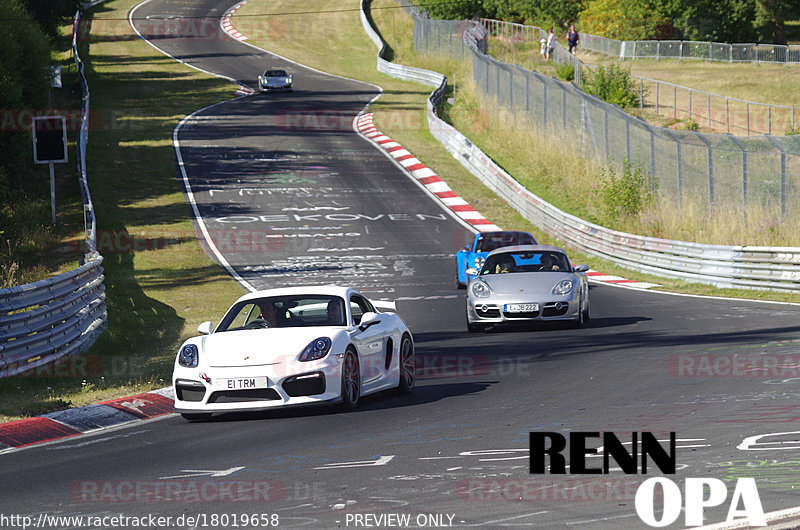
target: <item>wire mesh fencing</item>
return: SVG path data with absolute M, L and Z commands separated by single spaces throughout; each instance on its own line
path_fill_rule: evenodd
M 586 93 L 576 83 L 564 83 L 554 78 L 494 59 L 474 44 L 474 37 L 465 31 L 466 22 L 436 20 L 415 16 L 415 48 L 418 52 L 466 58 L 472 62 L 473 81 L 485 99 L 484 106 L 491 109 L 495 105 L 510 112 L 518 122 L 521 116 L 532 134 L 551 135 L 579 145 L 587 156 L 597 156 L 620 169 L 626 163 L 647 175 L 660 200 L 668 201 L 680 208 L 689 201 L 700 206 L 707 215 L 731 211 L 755 211 L 767 218 L 800 214 L 800 136 L 776 136 L 740 137 L 724 134 L 708 134 L 654 126 Z M 514 38 L 536 38 L 509 24 L 507 31 Z M 470 53 L 452 40 L 451 35 L 460 33 Z M 711 105 L 709 114 L 712 118 L 718 107 Z M 692 101 L 695 107 L 701 103 Z

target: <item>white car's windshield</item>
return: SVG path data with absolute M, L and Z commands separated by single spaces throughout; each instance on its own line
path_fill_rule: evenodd
M 322 295 L 296 295 L 281 297 L 266 297 L 239 302 L 230 309 L 215 332 L 232 331 L 248 329 L 324 326 L 345 326 L 344 300 L 338 296 Z
M 572 272 L 567 256 L 559 252 L 505 252 L 492 255 L 487 258 L 480 272 L 481 275 L 528 272 Z

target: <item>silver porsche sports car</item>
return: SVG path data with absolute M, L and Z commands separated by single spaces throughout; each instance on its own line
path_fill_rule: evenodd
M 488 255 L 480 270 L 468 269 L 466 274 L 477 275 L 468 283 L 466 313 L 468 330 L 472 333 L 493 325 L 540 321 L 574 321 L 577 326 L 583 327 L 590 319 L 589 289 L 585 272 L 590 268 L 586 265 L 572 266 L 564 250 L 551 245 L 524 245 L 499 248 Z
M 258 76 L 258 82 L 259 92 L 280 91 L 292 91 L 293 76 L 282 69 L 267 69 L 262 76 Z

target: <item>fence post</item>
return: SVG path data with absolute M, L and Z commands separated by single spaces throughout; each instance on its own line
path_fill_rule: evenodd
M 673 118 L 677 120 L 677 97 L 676 99 L 677 93 L 677 85 L 673 85 Z
M 656 110 L 656 114 L 660 113 L 659 112 L 659 95 L 660 83 L 657 79 L 656 82 L 656 105 L 655 103 Z
M 730 129 L 729 108 L 729 101 L 728 97 L 725 97 L 726 115 L 726 120 L 727 134 L 730 134 Z
M 693 92 L 691 88 L 689 88 L 689 105 L 688 109 L 689 119 L 692 119 L 692 94 Z
M 679 211 L 682 207 L 683 178 L 682 163 L 682 145 L 680 139 L 668 128 L 662 128 L 675 142 L 676 148 L 676 160 L 678 196 L 678 203 Z
M 746 218 L 747 213 L 746 206 L 747 208 L 748 190 L 748 153 L 746 148 L 743 143 L 734 136 L 728 136 L 742 151 L 742 205 L 744 214 Z
M 706 145 L 707 149 L 708 178 L 709 206 L 713 209 L 714 199 L 714 178 L 713 155 L 713 149 L 710 141 L 698 132 L 695 132 L 696 136 Z
M 530 78 L 527 72 L 523 71 L 525 76 L 525 107 L 526 113 L 530 113 Z
M 546 81 L 543 81 L 543 125 L 546 130 L 547 122 L 547 85 Z
M 610 156 L 609 137 L 608 110 L 604 108 L 604 127 L 605 149 L 605 155 L 607 161 Z
M 644 98 L 643 89 L 643 77 L 640 77 L 640 110 L 643 109 L 643 96 Z
M 707 109 L 708 127 L 710 128 L 712 127 L 711 112 L 711 93 L 707 91 Z
M 771 120 L 771 105 L 768 105 L 768 135 L 771 135 L 772 133 Z
M 750 124 L 749 115 L 750 117 L 749 110 L 749 101 L 746 101 L 746 110 L 747 130 L 747 136 L 750 136 Z
M 767 138 L 779 149 L 781 154 L 780 161 L 780 170 L 781 198 L 781 213 L 784 217 L 786 214 L 786 152 L 784 146 L 771 135 L 767 135 Z
M 565 88 L 561 87 L 562 89 L 562 126 L 565 131 L 566 131 L 567 127 L 566 121 L 567 111 L 566 113 L 567 93 Z
M 631 162 L 631 146 L 630 123 L 630 118 L 625 118 L 626 140 L 626 156 L 628 161 Z

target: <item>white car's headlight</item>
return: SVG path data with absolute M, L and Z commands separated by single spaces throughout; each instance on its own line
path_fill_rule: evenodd
M 563 295 L 567 294 L 572 290 L 573 286 L 573 282 L 570 280 L 562 280 L 556 284 L 552 290 L 552 293 L 558 295 Z
M 490 296 L 490 290 L 486 284 L 481 281 L 473 283 L 471 288 L 473 295 L 480 298 L 484 298 Z
M 192 368 L 198 366 L 199 356 L 197 346 L 193 344 L 189 344 L 183 346 L 179 352 L 178 361 L 181 366 L 188 367 Z
M 308 344 L 298 358 L 299 361 L 311 361 L 320 359 L 326 356 L 330 350 L 332 342 L 330 338 L 326 337 L 319 337 Z

